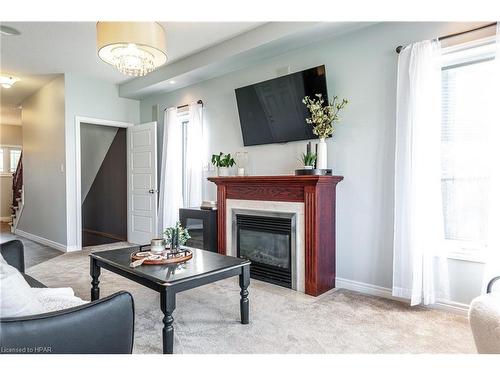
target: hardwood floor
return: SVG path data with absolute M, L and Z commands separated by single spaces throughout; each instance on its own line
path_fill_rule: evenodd
M 25 265 L 26 269 L 35 265 L 41 263 L 58 256 L 59 256 L 65 253 L 47 246 L 43 245 L 22 237 L 10 233 L 10 226 L 6 223 L 2 222 L 0 228 L 0 242 L 4 242 L 15 239 L 19 239 L 23 242 L 24 246 Z

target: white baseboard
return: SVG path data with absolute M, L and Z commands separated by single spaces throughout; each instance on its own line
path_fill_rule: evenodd
M 14 234 L 31 240 L 38 243 L 45 245 L 63 252 L 67 252 L 68 251 L 68 247 L 67 246 L 57 242 L 38 236 L 24 231 L 16 228 Z
M 367 283 L 336 277 L 336 287 L 339 288 L 346 289 L 384 298 L 405 302 L 407 300 L 392 296 L 392 291 L 390 288 L 382 287 Z
M 440 301 L 430 307 L 432 308 L 449 312 L 453 312 L 461 315 L 468 316 L 469 306 L 470 305 L 454 301 Z
M 392 296 L 392 288 L 382 287 L 357 281 L 341 278 L 336 278 L 336 288 L 346 289 L 366 294 L 403 302 L 408 303 L 409 301 L 405 299 Z M 429 308 L 441 310 L 467 316 L 469 307 L 469 305 L 453 301 L 442 301 L 432 305 L 424 306 Z
M 66 246 L 66 252 L 68 252 L 79 251 L 83 249 L 81 248 L 80 248 L 76 245 L 68 245 L 70 246 Z

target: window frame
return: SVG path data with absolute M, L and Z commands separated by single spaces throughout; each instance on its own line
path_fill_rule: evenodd
M 4 177 L 11 176 L 15 173 L 15 171 L 11 172 L 10 170 L 11 156 L 11 150 L 19 150 L 22 154 L 22 146 L 18 145 L 7 145 L 1 144 L 0 147 L 3 151 L 3 157 L 1 161 L 3 167 L 3 171 L 1 173 L 0 171 L 0 176 Z
M 181 127 L 182 146 L 181 150 L 182 154 L 182 187 L 183 203 L 183 207 L 186 208 L 186 199 L 187 193 L 186 195 L 187 179 L 186 166 L 187 144 L 187 128 L 189 124 L 189 108 L 184 110 L 178 110 L 177 116 Z
M 444 48 L 442 50 L 442 61 L 441 70 L 443 71 L 486 62 L 491 61 L 495 59 L 496 40 L 494 36 L 476 40 L 469 42 Z M 486 255 L 486 246 L 482 244 L 470 241 L 446 239 L 445 243 L 447 247 L 447 258 L 464 261 L 481 263 L 485 263 Z M 472 53 L 471 56 L 453 59 L 449 58 L 452 54 L 475 49 L 484 47 L 485 52 L 477 54 Z
M 15 173 L 18 167 L 22 152 L 23 151 L 19 148 L 10 148 L 8 149 L 9 153 L 9 172 L 11 173 Z M 15 165 L 14 169 L 12 169 L 13 153 L 14 152 L 18 153 L 17 163 Z

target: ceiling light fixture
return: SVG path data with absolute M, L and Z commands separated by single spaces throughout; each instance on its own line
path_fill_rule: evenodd
M 10 36 L 20 35 L 21 33 L 17 30 L 11 27 L 3 25 L 0 25 L 0 33 L 1 35 Z
M 4 75 L 0 76 L 0 85 L 4 88 L 9 89 L 17 82 L 21 80 L 17 77 L 11 76 L 2 76 Z
M 107 63 L 112 65 L 122 73 L 127 75 L 136 76 L 143 76 L 151 72 L 163 64 L 167 61 L 166 50 L 166 40 L 164 28 L 158 22 L 97 22 L 97 44 L 98 54 L 101 59 Z

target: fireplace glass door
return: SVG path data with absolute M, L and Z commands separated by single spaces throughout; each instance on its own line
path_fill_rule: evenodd
M 244 215 L 237 215 L 237 244 L 238 256 L 247 259 L 251 260 L 251 276 L 255 278 L 291 288 L 291 218 Z

